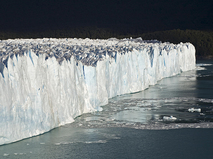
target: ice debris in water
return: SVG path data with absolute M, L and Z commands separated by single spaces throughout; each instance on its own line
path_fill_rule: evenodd
M 196 64 L 196 67 L 207 66 L 211 66 L 213 64 L 209 64 L 199 63 L 201 64 Z
M 189 108 L 188 111 L 191 112 L 201 112 L 201 109 L 199 108 L 197 109 L 193 108 Z
M 169 116 L 168 118 L 168 116 L 164 116 L 163 119 L 165 121 L 173 121 L 177 120 L 177 118 L 173 116 Z
M 3 156 L 8 156 L 10 155 L 5 153 Z

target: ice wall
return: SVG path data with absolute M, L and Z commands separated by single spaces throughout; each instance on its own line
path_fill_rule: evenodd
M 108 104 L 108 99 L 118 95 L 144 90 L 163 78 L 179 74 L 180 72 L 190 70 L 195 68 L 195 49 L 193 45 L 189 43 L 175 45 L 168 43 L 162 43 L 158 41 L 144 41 L 140 38 L 136 39 L 124 39 L 120 40 L 116 39 L 99 40 L 83 39 L 20 39 L 0 41 L 0 145 L 16 141 L 25 138 L 41 134 L 61 125 L 73 122 L 75 117 L 87 112 L 100 111 L 102 105 Z

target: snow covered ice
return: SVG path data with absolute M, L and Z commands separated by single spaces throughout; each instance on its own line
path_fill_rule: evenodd
M 162 43 L 158 41 L 144 41 L 140 38 L 134 39 L 122 39 L 120 40 L 113 38 L 105 40 L 79 39 L 24 39 L 4 40 L 0 41 L 0 138 L 0 145 L 16 141 L 33 136 L 41 134 L 61 125 L 73 122 L 74 118 L 84 113 L 99 111 L 103 110 L 100 106 L 107 104 L 109 98 L 119 95 L 143 90 L 156 83 L 163 78 L 173 76 L 187 70 L 191 70 L 195 68 L 195 49 L 193 45 L 189 43 L 181 43 L 176 45 L 169 43 Z

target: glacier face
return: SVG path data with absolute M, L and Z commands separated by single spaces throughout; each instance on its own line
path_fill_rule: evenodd
M 140 38 L 134 39 L 124 39 L 120 40 L 114 38 L 106 40 L 76 39 L 20 39 L 0 41 L 0 133 L 0 145 L 20 140 L 29 137 L 41 134 L 61 125 L 73 122 L 74 118 L 84 113 L 102 110 L 100 106 L 107 104 L 109 98 L 119 95 L 143 90 L 156 83 L 163 78 L 172 76 L 195 68 L 195 49 L 193 45 L 189 43 L 181 43 L 176 45 L 168 43 L 162 43 L 158 41 L 144 41 Z

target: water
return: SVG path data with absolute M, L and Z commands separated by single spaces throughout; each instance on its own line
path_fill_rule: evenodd
M 213 154 L 212 150 L 213 142 L 213 88 L 213 62 L 209 61 L 199 61 L 197 69 L 192 71 L 185 72 L 174 77 L 163 79 L 156 85 L 144 91 L 132 94 L 128 94 L 110 99 L 109 104 L 103 107 L 103 111 L 90 114 L 85 114 L 77 118 L 75 122 L 55 129 L 49 132 L 39 136 L 27 139 L 11 144 L 0 146 L 0 158 L 78 158 L 136 158 L 212 158 Z

